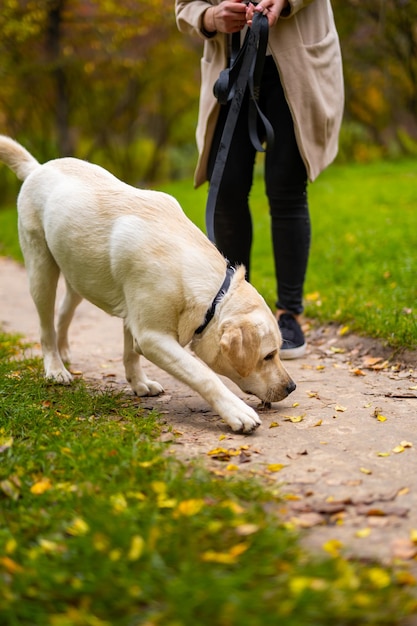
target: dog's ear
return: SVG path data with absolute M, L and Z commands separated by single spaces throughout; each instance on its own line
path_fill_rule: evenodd
M 229 361 L 238 374 L 244 378 L 248 376 L 254 369 L 259 358 L 260 344 L 260 337 L 256 329 L 252 324 L 246 323 L 238 326 L 229 324 L 226 324 L 220 340 L 220 347 L 222 352 Z

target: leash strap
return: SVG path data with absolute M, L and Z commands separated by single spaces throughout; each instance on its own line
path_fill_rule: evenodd
M 224 105 L 231 101 L 229 110 L 221 138 L 210 183 L 206 209 L 206 228 L 209 239 L 214 243 L 214 219 L 215 209 L 218 193 L 237 120 L 246 90 L 249 90 L 249 105 L 248 128 L 251 141 L 255 149 L 260 152 L 265 151 L 259 138 L 257 128 L 258 116 L 261 120 L 265 130 L 267 151 L 272 148 L 274 140 L 274 133 L 270 123 L 261 111 L 258 105 L 260 85 L 268 39 L 268 20 L 262 13 L 256 13 L 253 18 L 252 25 L 247 32 L 242 46 L 238 52 L 233 52 L 236 46 L 232 45 L 232 52 L 231 66 L 222 71 L 213 88 L 214 93 L 220 104 Z

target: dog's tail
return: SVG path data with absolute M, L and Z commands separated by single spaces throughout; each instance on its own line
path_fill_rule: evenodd
M 0 135 L 0 160 L 13 170 L 18 178 L 23 181 L 28 177 L 30 173 L 40 166 L 40 164 L 24 147 L 12 139 L 6 136 Z

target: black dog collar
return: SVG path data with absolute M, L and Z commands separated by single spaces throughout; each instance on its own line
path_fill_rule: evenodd
M 214 316 L 216 308 L 219 303 L 227 292 L 229 288 L 232 278 L 235 272 L 235 267 L 228 266 L 226 271 L 226 275 L 224 280 L 209 309 L 207 310 L 203 324 L 196 329 L 195 334 L 201 334 L 205 329 Z

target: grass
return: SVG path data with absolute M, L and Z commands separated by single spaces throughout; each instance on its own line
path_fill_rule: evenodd
M 417 167 L 414 161 L 365 164 L 334 165 L 322 174 L 316 182 L 309 187 L 309 193 L 313 232 L 313 239 L 305 292 L 306 315 L 323 323 L 334 322 L 349 326 L 350 330 L 378 338 L 394 348 L 417 348 L 417 342 Z M 253 187 L 251 201 L 254 224 L 254 236 L 252 281 L 273 308 L 276 299 L 275 284 L 269 226 L 269 217 L 262 179 L 258 176 Z M 208 189 L 192 190 L 189 181 L 167 184 L 164 189 L 178 198 L 188 216 L 204 230 L 204 209 Z
M 406 569 L 387 570 L 377 565 L 345 561 L 336 542 L 327 543 L 327 557 L 316 558 L 301 551 L 294 532 L 280 521 L 280 510 L 285 504 L 270 485 L 252 478 L 218 477 L 196 464 L 183 465 L 170 454 L 169 444 L 158 443 L 158 436 L 166 427 L 158 415 L 143 411 L 135 398 L 89 388 L 80 380 L 69 388 L 50 384 L 42 378 L 40 361 L 31 359 L 18 338 L 0 334 L 0 624 L 7 626 L 258 626 L 262 624 L 293 626 L 328 626 L 395 625 L 417 608 L 408 591 L 416 582 Z
M 17 215 L 16 208 L 8 208 L 0 209 L 0 256 L 8 256 L 20 262 L 23 262 L 23 257 L 20 248 L 17 231 Z

